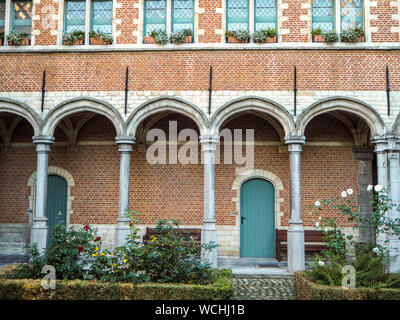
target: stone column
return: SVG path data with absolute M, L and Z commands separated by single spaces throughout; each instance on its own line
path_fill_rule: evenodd
M 291 274 L 296 271 L 305 269 L 305 256 L 304 233 L 301 217 L 301 171 L 300 158 L 303 144 L 305 143 L 305 136 L 292 136 L 286 138 L 284 142 L 288 145 L 288 149 L 290 160 L 290 215 L 288 235 L 288 250 L 287 248 L 288 256 L 288 270 Z
M 48 155 L 50 151 L 50 146 L 54 141 L 54 137 L 48 136 L 36 136 L 32 138 L 35 145 L 36 143 L 37 159 L 36 191 L 35 194 L 35 207 L 32 227 L 31 230 L 31 246 L 36 242 L 38 249 L 42 252 L 47 246 L 48 227 L 46 214 L 47 194 L 48 168 Z
M 219 136 L 215 135 L 204 135 L 200 137 L 200 142 L 202 146 L 202 151 L 204 167 L 204 213 L 201 240 L 202 244 L 208 243 L 212 241 L 217 243 L 217 235 L 215 215 L 215 174 L 214 174 L 216 146 L 219 141 Z M 208 261 L 213 267 L 217 267 L 217 248 L 216 248 L 210 252 L 206 252 L 202 249 L 201 258 L 203 262 Z
M 390 190 L 389 196 L 393 204 L 400 205 L 400 148 L 397 144 L 397 138 L 394 136 L 388 136 L 388 146 L 389 180 Z M 397 236 L 389 234 L 389 252 L 391 257 L 393 257 L 390 263 L 390 272 L 400 272 L 400 241 Z M 400 215 L 399 211 L 397 211 L 397 207 L 394 207 L 390 214 L 392 220 L 399 219 Z
M 386 190 L 388 188 L 387 175 L 387 153 L 386 155 L 387 142 L 386 137 L 380 137 L 376 136 L 371 139 L 371 142 L 375 145 L 375 149 L 377 165 L 377 179 L 378 184 L 383 186 Z M 385 246 L 385 244 L 388 239 L 387 234 L 381 233 L 377 239 L 377 243 L 382 246 Z
M 135 138 L 130 136 L 121 136 L 116 138 L 116 142 L 119 146 L 118 150 L 120 153 L 120 177 L 119 200 L 119 212 L 115 234 L 115 246 L 117 247 L 122 245 L 126 242 L 126 238 L 130 233 L 130 225 L 129 227 L 130 218 L 125 215 L 129 212 L 130 180 L 130 157 L 132 150 L 132 146 L 135 142 Z
M 357 203 L 360 207 L 360 212 L 363 217 L 369 217 L 373 210 L 372 205 L 370 201 L 370 193 L 367 189 L 369 185 L 373 185 L 373 175 L 372 164 L 374 157 L 373 152 L 373 148 L 369 146 L 357 146 L 353 148 L 353 159 L 358 161 L 359 173 L 358 175 L 359 193 L 357 196 Z M 374 240 L 373 230 L 366 228 L 365 223 L 361 228 L 360 238 L 358 242 L 362 244 L 365 244 Z

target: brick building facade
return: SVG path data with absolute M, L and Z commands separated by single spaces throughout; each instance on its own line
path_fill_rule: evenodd
M 4 43 L 0 48 L 0 132 L 1 142 L 0 165 L 0 253 L 24 253 L 31 242 L 41 242 L 46 231 L 47 174 L 62 177 L 66 183 L 66 225 L 92 224 L 97 226 L 109 245 L 119 243 L 126 230 L 123 215 L 128 209 L 139 211 L 142 231 L 158 219 L 179 219 L 185 227 L 203 227 L 203 239 L 217 239 L 219 256 L 241 257 L 241 191 L 245 183 L 253 179 L 262 179 L 273 184 L 273 228 L 290 230 L 289 270 L 298 270 L 304 266 L 303 229 L 315 229 L 315 218 L 309 214 L 308 206 L 316 201 L 337 196 L 342 190 L 353 189 L 362 212 L 367 213 L 366 186 L 379 183 L 388 187 L 394 200 L 399 199 L 400 90 L 400 1 L 338 0 L 253 0 L 245 1 L 219 0 L 129 0 L 95 1 L 40 0 L 24 1 L 0 0 L 0 29 L 5 31 Z M 162 129 L 167 133 L 171 122 L 177 122 L 178 130 L 191 129 L 199 135 L 197 153 L 207 160 L 220 155 L 220 163 L 150 164 L 145 153 L 151 145 L 145 135 L 152 129 Z M 218 133 L 224 129 L 254 129 L 254 166 L 238 175 L 235 169 L 241 165 L 224 163 Z M 178 5 L 183 5 L 191 20 L 193 43 L 160 45 L 143 43 L 150 24 L 147 9 L 150 1 L 165 20 L 154 20 L 169 33 L 174 32 Z M 264 22 L 273 21 L 277 36 L 277 43 L 227 43 L 225 35 L 233 21 L 242 21 L 251 32 L 257 30 L 260 3 L 274 11 Z M 355 12 L 356 24 L 365 32 L 365 42 L 314 43 L 311 32 L 318 26 L 317 4 L 331 12 L 323 17 L 325 25 L 341 33 L 348 16 Z M 85 45 L 64 45 L 62 37 L 68 26 L 79 26 L 79 19 L 69 18 L 77 12 L 83 17 L 81 28 L 85 33 Z M 108 45 L 90 45 L 89 34 L 96 22 L 112 30 L 113 42 Z M 29 30 L 30 46 L 13 46 L 7 36 L 18 30 Z M 247 17 L 234 20 L 228 12 L 232 9 L 247 11 Z M 394 255 L 399 249 L 399 244 L 392 240 L 390 247 Z M 80 9 L 68 11 L 70 2 L 81 4 Z M 102 12 L 110 19 L 97 19 Z M 342 218 L 341 226 L 351 229 Z M 326 212 L 339 217 L 338 212 Z

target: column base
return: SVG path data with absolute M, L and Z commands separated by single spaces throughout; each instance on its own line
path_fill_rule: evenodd
M 31 228 L 31 232 L 30 241 L 31 246 L 36 243 L 38 249 L 42 254 L 47 247 L 47 243 L 48 231 L 47 218 L 43 217 L 45 218 L 34 218 L 33 224 Z
M 217 243 L 217 234 L 216 225 L 215 221 L 203 221 L 203 225 L 201 235 L 201 242 L 202 244 L 206 244 L 212 242 Z M 214 249 L 210 251 L 208 251 L 201 249 L 201 260 L 204 264 L 206 262 L 210 263 L 213 268 L 217 268 L 217 248 Z
M 301 270 L 305 270 L 305 260 L 304 231 L 301 223 L 296 225 L 291 224 L 287 234 L 288 240 L 287 246 L 289 251 L 287 253 L 288 257 L 288 272 L 293 273 Z
M 127 238 L 131 233 L 130 227 L 129 225 L 130 219 L 128 218 L 119 218 L 118 221 L 115 231 L 115 236 L 114 247 L 118 247 L 123 245 L 127 242 Z

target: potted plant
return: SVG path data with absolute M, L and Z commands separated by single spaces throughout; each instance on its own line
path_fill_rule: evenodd
M 193 38 L 192 34 L 192 30 L 190 29 L 185 29 L 181 32 L 183 32 L 185 36 L 185 40 L 184 43 L 192 43 Z
M 64 32 L 63 36 L 62 37 L 64 46 L 65 45 L 82 45 L 84 44 L 84 40 L 85 34 L 83 31 L 75 31 L 73 32 Z
M 168 43 L 169 42 L 169 38 L 167 33 L 166 32 L 161 30 L 157 31 L 153 30 L 150 35 L 150 37 L 145 37 L 144 39 L 146 44 L 157 44 L 164 45 Z
M 356 27 L 356 28 L 344 30 L 341 34 L 341 40 L 344 42 L 363 42 L 365 41 L 365 37 L 364 33 L 360 28 Z
M 250 37 L 250 32 L 247 30 L 239 30 L 235 31 L 228 31 L 226 32 L 227 42 L 230 43 L 248 43 L 251 36 Z
M 323 34 L 324 41 L 327 43 L 333 43 L 338 41 L 339 39 L 338 35 L 335 31 L 331 30 L 332 31 L 328 31 Z
M 259 43 L 275 43 L 276 41 L 276 30 L 272 28 L 267 28 L 269 29 L 255 31 L 253 35 L 253 38 L 254 42 Z
M 324 42 L 324 34 L 323 36 L 322 31 L 320 27 L 319 27 L 314 30 L 312 30 L 312 34 L 313 42 Z
M 25 46 L 30 45 L 29 33 L 13 31 L 8 34 L 7 39 L 9 45 L 14 46 Z
M 0 31 L 0 46 L 4 45 L 4 31 Z
M 192 42 L 192 33 L 191 29 L 186 29 L 177 32 L 173 32 L 170 37 L 171 43 L 175 44 L 190 43 Z
M 89 34 L 90 44 L 93 45 L 109 45 L 112 43 L 113 39 L 111 35 L 100 32 L 91 31 Z

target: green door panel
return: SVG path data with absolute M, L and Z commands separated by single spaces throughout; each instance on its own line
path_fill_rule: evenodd
M 65 179 L 59 176 L 55 175 L 48 175 L 47 201 L 46 216 L 47 216 L 49 229 L 48 238 L 48 243 L 50 243 L 53 238 L 54 225 L 61 224 L 66 225 L 67 198 L 67 183 Z
M 240 251 L 241 257 L 275 258 L 275 217 L 274 212 L 275 198 L 274 186 L 269 182 L 263 179 L 256 178 L 247 181 L 242 184 L 240 195 Z

